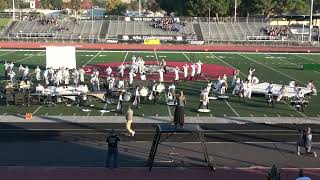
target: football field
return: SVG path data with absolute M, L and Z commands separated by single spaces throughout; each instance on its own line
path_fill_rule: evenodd
M 207 64 L 213 64 L 240 69 L 241 78 L 247 77 L 249 68 L 256 68 L 255 74 L 261 82 L 270 82 L 287 85 L 289 81 L 295 80 L 301 86 L 305 86 L 309 80 L 313 80 L 318 87 L 320 81 L 320 72 L 311 70 L 303 70 L 303 64 L 320 64 L 320 54 L 297 54 L 275 53 L 240 53 L 236 52 L 232 53 L 198 52 L 141 52 L 137 51 L 133 52 L 123 51 L 77 51 L 76 58 L 78 67 L 97 64 L 113 62 L 130 62 L 132 56 L 142 56 L 145 61 L 158 61 L 163 58 L 168 61 L 179 62 L 201 61 Z M 186 116 L 238 117 L 320 117 L 320 96 L 312 96 L 309 103 L 304 112 L 300 112 L 291 106 L 288 100 L 281 101 L 276 103 L 274 108 L 266 106 L 266 101 L 263 95 L 257 95 L 253 94 L 252 99 L 245 102 L 239 101 L 239 98 L 231 95 L 232 88 L 228 90 L 229 99 L 225 100 L 210 100 L 210 108 L 211 112 L 206 114 L 198 113 L 197 109 L 199 102 L 200 89 L 206 86 L 207 82 L 186 81 L 182 81 L 176 84 L 176 89 L 184 91 L 187 97 L 187 104 L 185 108 Z M 42 115 L 51 116 L 55 115 L 66 116 L 119 116 L 115 112 L 101 113 L 100 109 L 107 109 L 111 110 L 116 108 L 116 104 L 108 104 L 101 102 L 87 102 L 84 107 L 70 106 L 63 104 L 59 104 L 54 106 L 38 105 L 28 107 L 11 105 L 6 107 L 5 102 L 5 98 L 0 98 L 0 116 L 4 114 L 10 115 L 23 114 L 30 112 L 36 115 Z M 15 71 L 18 75 L 18 68 L 20 64 L 28 65 L 31 74 L 38 64 L 43 71 L 46 61 L 46 54 L 44 50 L 2 50 L 0 53 L 0 61 L 1 65 L 6 61 L 15 63 Z M 146 101 L 142 101 L 141 108 L 134 111 L 135 115 L 142 116 L 172 116 L 174 112 L 174 107 L 166 106 L 166 98 L 162 96 L 159 103 L 155 106 L 152 102 Z M 3 80 L 4 76 L 3 67 L 0 70 L 0 79 Z M 88 109 L 92 111 L 84 112 L 83 109 Z M 227 81 L 231 82 L 232 77 L 229 77 Z M 132 103 L 126 102 L 125 106 Z M 34 79 L 34 73 L 30 76 Z

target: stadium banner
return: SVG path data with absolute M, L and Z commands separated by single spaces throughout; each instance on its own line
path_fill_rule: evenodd
M 119 35 L 118 38 L 118 40 L 127 41 L 142 41 L 146 40 L 159 39 L 161 41 L 184 41 L 188 38 L 185 36 L 169 36 L 171 35 L 165 36 L 160 36 L 144 35 Z
M 160 39 L 145 39 L 144 42 L 144 44 L 149 45 L 159 45 L 160 43 Z
M 203 45 L 204 43 L 204 41 L 200 41 L 192 40 L 187 42 L 190 44 L 193 45 Z
M 116 39 L 107 39 L 106 42 L 108 44 L 117 44 L 118 42 L 118 40 Z
M 131 21 L 141 21 L 145 22 L 156 21 L 161 21 L 162 19 L 166 19 L 171 18 L 173 17 L 131 17 Z M 173 18 L 175 22 L 180 22 L 180 18 Z

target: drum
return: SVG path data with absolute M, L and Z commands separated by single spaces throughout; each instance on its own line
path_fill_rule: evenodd
M 130 92 L 126 92 L 124 96 L 123 95 L 123 100 L 126 102 L 130 101 L 132 96 Z
M 144 87 L 142 87 L 141 91 L 140 89 L 140 94 L 142 97 L 146 97 L 147 96 L 149 92 L 148 88 Z
M 158 84 L 156 88 L 156 91 L 160 93 L 164 91 L 165 90 L 165 86 L 162 84 Z

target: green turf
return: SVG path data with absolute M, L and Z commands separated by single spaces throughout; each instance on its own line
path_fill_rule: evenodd
M 4 28 L 8 23 L 10 19 L 8 18 L 0 18 L 0 29 Z
M 78 67 L 90 64 L 94 64 L 110 62 L 118 62 L 129 61 L 133 55 L 139 56 L 143 56 L 146 61 L 158 61 L 163 58 L 169 61 L 178 61 L 187 62 L 199 59 L 206 63 L 228 66 L 240 69 L 242 77 L 246 77 L 248 69 L 251 67 L 256 69 L 256 74 L 262 82 L 273 82 L 279 84 L 286 84 L 292 80 L 296 80 L 299 84 L 304 85 L 311 79 L 315 81 L 317 86 L 320 82 L 319 72 L 315 71 L 305 71 L 301 69 L 304 63 L 312 64 L 313 63 L 320 64 L 320 54 L 288 54 L 240 53 L 208 53 L 178 52 L 174 53 L 170 52 L 129 52 L 125 51 L 119 52 L 93 51 L 79 51 L 76 55 Z M 187 96 L 188 101 L 185 112 L 187 116 L 199 116 L 234 117 L 238 116 L 245 117 L 292 117 L 300 117 L 304 116 L 315 117 L 320 115 L 320 96 L 313 96 L 308 106 L 303 113 L 298 112 L 285 102 L 276 102 L 276 108 L 267 107 L 263 96 L 259 96 L 253 95 L 253 98 L 245 103 L 239 101 L 237 97 L 230 96 L 230 99 L 226 101 L 222 100 L 211 101 L 210 106 L 211 112 L 207 114 L 200 114 L 196 111 L 199 101 L 200 88 L 207 85 L 203 82 L 182 82 L 176 85 L 178 90 L 183 90 Z M 84 107 L 68 106 L 61 104 L 49 107 L 45 106 L 39 108 L 39 106 L 26 107 L 20 106 L 19 107 L 13 106 L 8 107 L 4 105 L 4 99 L 0 100 L 0 115 L 4 113 L 11 114 L 22 114 L 36 111 L 36 115 L 79 115 L 84 116 L 88 115 L 101 116 L 111 116 L 118 115 L 113 112 L 100 114 L 99 110 L 105 107 L 109 109 L 115 109 L 116 105 L 109 105 L 105 106 L 105 103 L 99 102 L 87 102 Z M 0 51 L 0 62 L 2 65 L 4 61 L 15 61 L 15 69 L 21 64 L 29 66 L 31 73 L 37 65 L 44 68 L 45 62 L 45 51 L 8 51 Z M 165 97 L 162 96 L 158 105 L 154 105 L 150 102 L 143 102 L 141 109 L 135 110 L 135 114 L 141 116 L 167 116 L 174 113 L 174 107 L 168 107 L 165 103 Z M 3 67 L 0 70 L 0 79 L 3 79 Z M 82 109 L 90 109 L 90 112 L 83 112 Z M 131 103 L 125 103 L 126 106 Z

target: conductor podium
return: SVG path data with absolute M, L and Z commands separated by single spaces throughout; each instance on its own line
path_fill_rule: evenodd
M 160 124 L 158 125 L 157 126 L 156 131 L 151 148 L 149 155 L 148 162 L 147 160 L 147 165 L 149 168 L 149 172 L 152 169 L 159 144 L 160 144 L 170 137 L 175 134 L 197 134 L 200 142 L 204 157 L 204 160 L 207 164 L 211 171 L 215 171 L 215 168 L 212 161 L 209 157 L 205 143 L 205 139 L 202 128 L 197 124 L 186 124 L 182 127 L 176 127 L 175 125 L 169 124 Z M 164 134 L 166 137 L 164 138 L 160 137 Z

